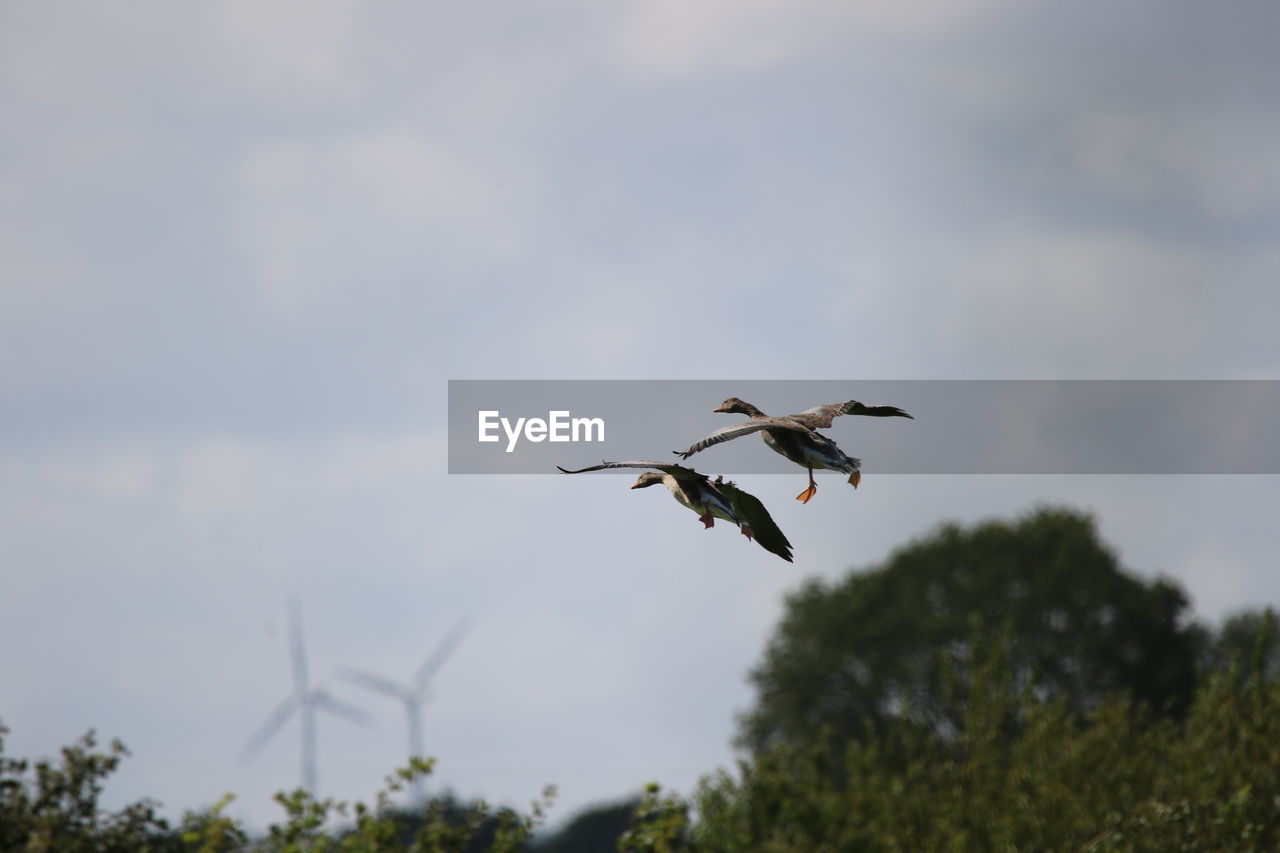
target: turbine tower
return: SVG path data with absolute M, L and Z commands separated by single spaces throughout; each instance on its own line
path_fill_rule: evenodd
M 315 797 L 317 791 L 316 772 L 316 740 L 315 717 L 317 710 L 322 710 L 367 726 L 370 721 L 368 714 L 362 710 L 333 698 L 323 686 L 310 686 L 297 602 L 293 601 L 290 610 L 290 631 L 293 692 L 276 708 L 259 729 L 246 743 L 242 755 L 247 760 L 253 757 L 279 730 L 295 712 L 299 714 L 302 740 L 302 787 Z
M 403 684 L 370 672 L 352 669 L 343 670 L 338 676 L 349 682 L 399 700 L 404 704 L 407 721 L 409 757 L 424 758 L 422 732 L 422 707 L 432 697 L 428 690 L 430 681 L 451 655 L 469 628 L 465 621 L 459 621 L 445 636 L 437 647 L 420 665 L 409 683 Z M 415 777 L 412 782 L 411 792 L 416 802 L 422 802 L 425 798 L 421 777 Z

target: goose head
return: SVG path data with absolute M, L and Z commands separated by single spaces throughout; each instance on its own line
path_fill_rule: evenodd
M 741 414 L 749 416 L 755 416 L 762 413 L 754 406 L 736 397 L 730 397 L 726 399 L 717 407 L 712 411 L 718 413 L 728 413 Z
M 637 481 L 629 488 L 634 489 L 643 488 L 663 483 L 663 473 L 654 471 L 647 471 L 639 475 Z

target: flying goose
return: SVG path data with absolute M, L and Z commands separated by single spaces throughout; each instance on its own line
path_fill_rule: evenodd
M 684 459 L 706 448 L 747 434 L 759 432 L 770 448 L 808 470 L 809 487 L 795 498 L 805 504 L 817 491 L 813 475 L 814 468 L 822 468 L 850 474 L 848 482 L 856 488 L 860 481 L 860 459 L 845 455 L 834 441 L 816 430 L 830 427 L 836 417 L 847 414 L 877 417 L 903 417 L 914 419 L 910 414 L 894 406 L 868 406 L 855 400 L 817 406 L 798 414 L 771 418 L 755 406 L 735 397 L 729 397 L 712 411 L 717 412 L 745 414 L 749 420 L 718 429 L 676 454 Z
M 630 488 L 637 489 L 663 483 L 679 503 L 697 513 L 705 528 L 714 527 L 714 518 L 720 518 L 736 524 L 745 536 L 788 562 L 792 561 L 791 545 L 761 502 L 755 497 L 719 477 L 714 480 L 692 469 L 680 465 L 642 460 L 638 461 L 610 462 L 571 471 L 557 466 L 562 473 L 575 474 L 613 468 L 647 468 Z

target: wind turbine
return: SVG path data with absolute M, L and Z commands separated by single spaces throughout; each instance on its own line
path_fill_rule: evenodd
M 409 683 L 403 684 L 370 672 L 345 668 L 338 676 L 349 682 L 400 700 L 404 705 L 407 720 L 409 757 L 424 757 L 422 734 L 422 706 L 432 697 L 428 690 L 430 681 L 451 655 L 469 628 L 465 621 L 459 621 L 445 636 L 437 647 L 420 665 Z M 419 802 L 425 799 L 421 777 L 414 777 L 411 790 L 414 799 Z
M 302 787 L 314 796 L 316 792 L 316 740 L 315 715 L 317 710 L 323 710 L 367 726 L 370 721 L 368 714 L 362 710 L 333 698 L 323 686 L 309 686 L 307 664 L 297 603 L 293 601 L 290 610 L 291 661 L 293 678 L 293 692 L 276 708 L 259 729 L 247 742 L 242 753 L 246 760 L 252 758 L 279 730 L 295 712 L 299 714 L 302 739 Z

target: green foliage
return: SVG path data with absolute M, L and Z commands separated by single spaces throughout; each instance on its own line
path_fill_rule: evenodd
M 228 795 L 205 813 L 186 813 L 177 830 L 157 815 L 155 801 L 143 800 L 112 814 L 102 811 L 98 799 L 105 781 L 128 751 L 116 740 L 105 753 L 97 751 L 92 731 L 74 745 L 63 749 L 61 763 L 9 759 L 3 754 L 5 728 L 0 725 L 0 850 L 33 853 L 224 853 L 245 849 L 261 853 L 509 853 L 525 850 L 556 794 L 549 786 L 525 815 L 506 808 L 492 809 L 482 801 L 464 807 L 451 798 L 438 799 L 417 812 L 393 807 L 390 798 L 416 777 L 430 773 L 433 762 L 418 759 L 389 778 L 372 806 L 316 799 L 302 789 L 275 795 L 285 814 L 284 822 L 271 825 L 266 836 L 251 842 L 242 826 L 224 813 L 232 798 Z
M 181 850 L 181 841 L 155 812 L 157 803 L 145 799 L 114 813 L 105 813 L 98 805 L 104 779 L 116 769 L 127 750 L 119 741 L 113 741 L 106 753 L 95 751 L 96 743 L 92 730 L 75 744 L 62 749 L 61 762 L 39 761 L 33 765 L 25 760 L 7 758 L 4 754 L 4 736 L 9 731 L 0 725 L 0 850 L 23 850 L 32 853 L 158 853 Z
M 631 824 L 617 842 L 617 850 L 623 853 L 670 853 L 681 848 L 689 822 L 689 808 L 677 795 L 664 793 L 658 783 L 649 783 L 640 802 L 633 813 Z
M 241 826 L 233 819 L 225 815 L 224 811 L 235 798 L 227 793 L 209 811 L 201 813 L 187 812 L 184 816 L 180 834 L 182 845 L 179 849 L 196 853 L 222 853 L 228 851 L 242 849 L 247 840 L 246 834 Z
M 556 789 L 549 786 L 538 801 L 533 802 L 527 815 L 505 808 L 493 809 L 482 800 L 465 807 L 451 797 L 437 798 L 420 809 L 410 810 L 393 807 L 390 799 L 416 778 L 431 773 L 433 761 L 414 759 L 411 765 L 388 778 L 373 807 L 360 802 L 349 808 L 346 803 L 315 799 L 303 790 L 277 795 L 276 799 L 286 809 L 286 822 L 270 826 L 268 836 L 255 844 L 253 849 L 265 853 L 481 853 L 513 853 L 524 850 L 554 798 Z M 351 813 L 355 823 L 341 831 L 332 826 L 336 819 L 345 819 Z
M 1280 850 L 1280 680 L 1267 677 L 1256 654 L 1251 674 L 1234 669 L 1212 674 L 1200 686 L 1184 719 L 1151 718 L 1121 695 L 1102 701 L 1082 719 L 1064 698 L 1043 698 L 1019 683 L 1008 638 L 989 631 L 974 640 L 966 653 L 973 685 L 959 729 L 946 737 L 901 715 L 888 722 L 878 737 L 835 748 L 829 731 L 804 744 L 780 744 L 739 763 L 736 774 L 722 772 L 704 780 L 690 801 L 669 798 L 632 832 L 649 839 L 643 850 L 730 851 L 974 851 L 1057 850 L 1108 851 Z M 697 813 L 698 819 L 688 826 L 671 823 L 667 815 Z M 1257 643 L 1264 646 L 1275 633 L 1272 619 Z M 1011 717 L 1023 723 L 1010 729 Z
M 752 678 L 758 693 L 757 706 L 740 720 L 739 744 L 762 753 L 775 744 L 810 745 L 818 731 L 828 729 L 835 745 L 876 738 L 905 714 L 923 726 L 944 734 L 958 730 L 975 682 L 963 652 L 974 622 L 1009 626 L 1011 675 L 1017 685 L 1064 701 L 1079 714 L 1097 707 L 1105 696 L 1122 691 L 1136 702 L 1175 716 L 1185 713 L 1194 689 L 1199 633 L 1185 622 L 1188 603 L 1183 591 L 1168 581 L 1145 582 L 1122 571 L 1113 552 L 1099 540 L 1092 518 L 1070 510 L 1042 508 L 1014 523 L 991 521 L 966 530 L 949 524 L 895 552 L 883 567 L 852 574 L 831 585 L 815 579 L 788 598 L 786 613 Z
M 1280 632 L 1264 633 L 1264 628 L 1268 621 L 1277 618 L 1274 610 L 1268 608 L 1264 610 L 1248 610 L 1240 611 L 1227 618 L 1215 635 L 1207 637 L 1202 643 L 1202 668 L 1209 671 L 1219 671 L 1234 667 L 1239 674 L 1246 677 L 1255 672 L 1261 672 L 1266 679 L 1280 676 Z M 1259 637 L 1266 637 L 1259 643 Z
M 625 800 L 591 807 L 580 812 L 556 833 L 536 841 L 534 847 L 537 853 L 606 853 L 617 849 L 617 841 L 632 823 L 632 819 L 641 801 L 637 797 Z
M 1017 680 L 1009 633 L 977 627 L 963 655 L 970 686 L 958 728 L 944 735 L 904 714 L 889 721 L 877 737 L 837 747 L 829 730 L 803 745 L 779 744 L 705 780 L 687 800 L 650 784 L 616 849 L 648 853 L 720 851 L 958 851 L 1073 850 L 1098 852 L 1187 850 L 1266 851 L 1280 849 L 1280 684 L 1263 666 L 1276 624 L 1269 614 L 1247 660 L 1204 679 L 1184 719 L 1152 718 L 1121 696 L 1103 701 L 1083 718 L 1062 698 L 1044 698 Z M 431 765 L 422 762 L 391 777 L 372 806 L 318 801 L 301 791 L 277 796 L 286 814 L 263 838 L 249 844 L 242 829 L 223 814 L 228 798 L 201 815 L 188 814 L 177 832 L 170 830 L 145 802 L 108 815 L 96 803 L 103 781 L 124 753 L 118 743 L 103 755 L 88 737 L 64 751 L 61 765 L 30 765 L 0 756 L 0 850 L 220 853 L 242 849 L 275 853 L 386 853 L 539 849 L 530 839 L 549 802 L 550 791 L 524 815 L 476 803 L 466 807 L 446 797 L 411 813 L 391 807 L 390 796 Z

